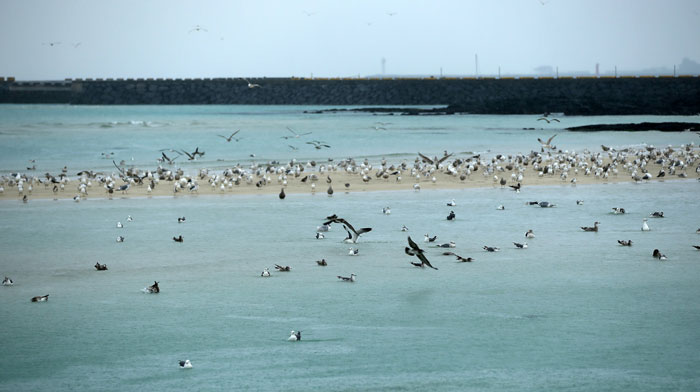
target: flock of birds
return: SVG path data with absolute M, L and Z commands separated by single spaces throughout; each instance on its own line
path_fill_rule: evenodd
M 487 159 L 477 155 L 466 158 L 453 158 L 446 150 L 442 156 L 429 157 L 420 153 L 413 163 L 389 164 L 383 159 L 377 168 L 366 160 L 358 162 L 350 158 L 335 162 L 331 159 L 326 163 L 309 162 L 305 165 L 293 160 L 285 164 L 274 162 L 228 168 L 218 175 L 201 168 L 196 176 L 188 176 L 180 169 L 171 170 L 160 165 L 153 171 L 121 167 L 114 162 L 117 171 L 109 174 L 82 171 L 78 173 L 78 196 L 85 195 L 94 181 L 102 186 L 108 194 L 118 191 L 127 193 L 131 186 L 148 186 L 149 191 L 163 181 L 172 183 L 174 194 L 185 189 L 195 193 L 201 180 L 223 191 L 241 183 L 254 184 L 259 187 L 272 183 L 274 175 L 283 187 L 278 197 L 285 199 L 284 187 L 292 179 L 300 178 L 301 183 L 311 182 L 312 188 L 324 175 L 329 186 L 327 193 L 331 197 L 333 193 L 331 173 L 339 171 L 359 175 L 365 183 L 374 179 L 402 181 L 402 177 L 415 180 L 414 189 L 419 191 L 421 179 L 436 182 L 435 176 L 440 173 L 462 180 L 479 172 L 485 177 L 491 177 L 504 188 L 507 184 L 514 192 L 521 192 L 521 183 L 529 168 L 539 176 L 558 176 L 565 181 L 569 175 L 589 175 L 601 178 L 626 173 L 636 182 L 655 177 L 646 168 L 652 164 L 659 165 L 657 177 L 676 175 L 682 178 L 687 169 L 698 163 L 698 154 L 692 143 L 675 149 L 671 147 L 616 150 L 602 145 L 603 152 L 578 152 L 556 151 L 552 144 L 555 134 L 546 141 L 539 139 L 543 151 L 528 154 L 500 155 Z M 19 194 L 24 196 L 24 201 L 35 185 L 52 186 L 55 194 L 71 182 L 65 167 L 57 177 L 47 173 L 43 178 L 17 173 L 1 178 L 0 192 L 4 192 L 6 187 L 17 187 Z M 370 227 L 357 228 L 338 215 L 330 215 L 316 228 L 316 238 L 322 240 L 333 224 L 342 226 L 347 234 L 342 242 L 355 245 L 362 235 L 373 231 Z M 439 270 L 428 258 L 426 250 L 420 247 L 409 235 L 404 250 L 414 267 Z M 474 262 L 475 258 L 462 256 L 450 250 L 456 247 L 455 241 L 436 244 L 437 237 L 425 234 L 424 243 L 443 249 L 442 255 L 455 257 L 458 262 Z M 551 209 L 557 205 L 547 201 L 533 201 L 526 204 Z M 601 222 L 595 221 L 592 226 L 581 226 L 583 232 L 599 232 Z M 355 273 L 337 276 L 339 281 L 353 283 L 357 281 Z M 160 293 L 159 281 L 141 290 L 150 294 Z M 181 151 L 191 160 L 205 153 L 196 148 L 193 152 Z M 667 260 L 667 256 L 655 248 L 651 253 L 657 260 Z M 31 297 L 31 302 L 48 302 L 49 294 Z M 292 331 L 288 340 L 301 341 L 301 331 Z M 275 264 L 276 272 L 290 272 L 291 266 Z M 501 248 L 485 244 L 482 249 L 487 252 L 498 252 Z M 175 161 L 162 152 L 161 164 L 171 164 Z M 613 207 L 611 214 L 626 214 L 625 207 Z M 663 211 L 654 211 L 649 218 L 665 219 Z M 620 246 L 632 247 L 632 240 L 621 239 L 617 241 Z M 108 271 L 107 265 L 97 262 L 93 267 L 98 271 Z M 512 243 L 518 249 L 528 249 L 527 241 Z M 452 209 L 445 218 L 448 222 L 456 220 L 456 213 Z M 14 280 L 6 276 L 2 283 L 5 287 L 14 285 Z M 179 361 L 181 368 L 192 368 L 190 360 Z M 530 229 L 523 235 L 527 240 L 535 237 L 534 231 Z M 350 247 L 348 256 L 359 255 L 359 248 Z M 640 230 L 650 231 L 648 221 L 645 217 Z M 237 135 L 237 131 L 228 136 L 218 135 L 230 142 Z M 260 276 L 271 277 L 271 271 L 266 266 Z M 388 206 L 381 209 L 384 216 L 392 213 Z M 318 266 L 328 266 L 327 260 L 316 260 Z M 290 129 L 293 138 L 305 136 Z M 172 240 L 183 243 L 184 239 L 180 234 Z M 457 205 L 454 199 L 446 203 L 449 208 Z M 179 224 L 186 221 L 185 216 L 176 218 Z M 120 235 L 115 241 L 124 243 L 125 237 Z M 120 229 L 125 226 L 119 221 L 116 226 Z M 405 224 L 400 231 L 409 231 Z M 126 222 L 130 222 L 134 219 L 129 215 Z M 692 245 L 696 249 L 700 250 L 700 245 Z M 575 176 L 570 182 L 575 185 Z
M 259 189 L 275 183 L 284 187 L 295 181 L 310 184 L 311 192 L 316 192 L 316 183 L 326 176 L 329 196 L 334 193 L 330 175 L 334 173 L 344 173 L 367 183 L 378 181 L 412 184 L 412 189 L 420 191 L 422 181 L 436 183 L 439 178 L 450 178 L 454 181 L 464 181 L 475 176 L 493 180 L 494 185 L 508 186 L 517 191 L 529 177 L 552 178 L 575 185 L 579 176 L 603 180 L 626 175 L 635 182 L 668 177 L 686 178 L 690 169 L 700 174 L 697 148 L 693 143 L 672 147 L 658 148 L 653 146 L 619 149 L 601 145 L 602 151 L 561 151 L 551 144 L 556 134 L 546 140 L 538 139 L 541 145 L 540 151 L 532 151 L 528 154 L 495 155 L 489 159 L 480 155 L 456 156 L 446 151 L 440 156 L 430 157 L 419 152 L 413 162 L 403 161 L 397 164 L 390 164 L 384 158 L 377 166 L 366 159 L 359 161 L 349 157 L 338 161 L 330 158 L 325 162 L 310 161 L 302 162 L 292 159 L 286 163 L 277 161 L 253 162 L 248 165 L 240 163 L 217 172 L 206 168 L 199 169 L 194 173 L 186 173 L 182 167 L 177 166 L 177 159 L 182 156 L 194 160 L 206 154 L 197 147 L 193 150 L 161 150 L 156 169 L 140 168 L 113 161 L 116 171 L 108 172 L 80 171 L 71 179 L 66 166 L 57 174 L 46 173 L 42 176 L 29 171 L 0 176 L 0 195 L 8 188 L 15 188 L 20 197 L 27 203 L 34 187 L 42 185 L 53 190 L 54 195 L 64 192 L 69 184 L 76 183 L 74 201 L 79 202 L 97 184 L 110 196 L 116 192 L 127 194 L 132 187 L 146 188 L 148 194 L 165 181 L 175 194 L 182 192 L 197 193 L 205 183 L 214 191 L 225 193 L 234 187 L 255 185 Z M 299 133 L 288 127 L 290 134 L 282 138 L 300 138 L 311 132 Z M 318 149 L 331 147 L 322 141 L 315 140 L 306 142 Z M 217 135 L 228 142 L 236 138 L 238 130 L 228 136 Z M 345 182 L 345 189 L 350 188 L 350 182 Z

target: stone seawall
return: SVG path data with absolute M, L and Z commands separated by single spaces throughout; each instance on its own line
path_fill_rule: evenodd
M 488 114 L 528 114 L 550 112 L 562 112 L 570 115 L 633 114 L 662 114 L 693 115 L 700 113 L 700 79 L 696 76 L 676 77 L 635 77 L 523 78 L 455 78 L 351 79 L 259 78 L 249 80 L 261 87 L 249 88 L 247 82 L 239 78 L 216 79 L 179 79 L 69 80 L 58 82 L 34 82 L 0 81 L 0 103 L 56 103 L 100 105 L 167 104 L 335 105 L 450 105 L 454 112 Z

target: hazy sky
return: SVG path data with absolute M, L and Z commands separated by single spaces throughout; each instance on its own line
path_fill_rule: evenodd
M 386 74 L 439 74 L 441 66 L 445 74 L 474 75 L 477 53 L 480 74 L 496 74 L 500 65 L 503 73 L 532 73 L 536 67 L 545 65 L 559 68 L 560 73 L 575 71 L 594 72 L 596 63 L 604 70 L 642 69 L 663 66 L 671 68 L 685 57 L 700 61 L 700 0 L 432 0 L 428 1 L 396 0 L 316 1 L 312 0 L 198 1 L 157 0 L 3 0 L 0 15 L 0 76 L 14 76 L 21 80 L 44 80 L 84 77 L 173 77 L 294 76 L 350 76 L 381 74 L 381 58 L 386 58 Z

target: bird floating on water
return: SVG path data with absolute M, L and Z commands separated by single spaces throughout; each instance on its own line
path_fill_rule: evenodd
M 617 240 L 618 243 L 623 246 L 632 246 L 632 240 Z
M 159 285 L 157 281 L 154 281 L 154 284 L 147 287 L 143 290 L 147 293 L 159 293 L 160 291 Z
M 535 237 L 534 233 L 532 229 L 530 229 L 525 233 L 525 237 L 528 238 L 535 238 Z
M 31 299 L 31 302 L 44 302 L 48 301 L 49 294 L 47 294 L 43 296 L 36 296 Z
M 261 273 L 262 278 L 263 277 L 270 277 L 271 275 L 268 268 L 267 267 L 263 269 L 265 270 Z
M 290 335 L 287 340 L 290 341 L 300 341 L 301 339 L 301 331 L 296 331 L 296 333 L 293 329 L 290 333 Z
M 618 207 L 613 207 L 612 210 L 613 214 L 625 214 L 626 212 L 624 208 Z
M 99 271 L 103 271 L 108 270 L 107 265 L 105 264 L 101 264 L 98 262 L 97 262 L 94 267 Z
M 594 221 L 594 226 L 592 227 L 581 227 L 582 230 L 588 232 L 598 232 L 599 224 L 600 223 L 596 221 L 595 223 Z
M 500 249 L 496 247 L 487 246 L 483 246 L 483 249 L 489 252 L 498 252 Z
M 653 257 L 658 259 L 659 260 L 665 260 L 667 259 L 666 255 L 662 254 L 659 250 L 660 249 L 654 249 L 653 253 L 652 254 Z
M 185 359 L 187 360 L 180 360 L 179 363 L 180 368 L 184 369 L 188 369 L 192 368 L 192 365 L 189 359 Z
M 650 228 L 647 223 L 647 219 L 645 218 L 644 217 L 643 222 L 641 229 L 643 231 L 650 231 Z
M 455 211 L 450 211 L 450 212 L 446 219 L 450 221 L 455 220 L 456 216 L 454 212 Z
M 663 218 L 664 216 L 664 215 L 663 211 L 657 211 L 650 214 L 650 217 L 659 218 Z
M 348 282 L 355 282 L 356 275 L 353 273 L 349 276 L 351 277 L 337 276 L 337 277 L 343 281 Z
M 529 248 L 526 242 L 525 243 L 521 243 L 513 242 L 516 248 L 523 249 Z
M 14 283 L 14 281 L 10 278 L 6 276 L 5 276 L 3 281 L 2 284 L 4 286 L 12 286 Z

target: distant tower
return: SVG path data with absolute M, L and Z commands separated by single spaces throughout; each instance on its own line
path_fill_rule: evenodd
M 596 63 L 595 71 L 596 77 L 599 77 L 600 73 L 599 75 L 599 63 Z
M 381 60 L 381 71 L 382 75 L 385 75 L 386 68 L 385 70 L 386 63 L 386 60 L 387 59 L 383 58 Z
M 477 78 L 479 77 L 478 64 L 478 54 L 475 54 L 475 77 Z

